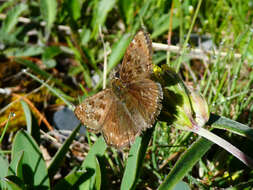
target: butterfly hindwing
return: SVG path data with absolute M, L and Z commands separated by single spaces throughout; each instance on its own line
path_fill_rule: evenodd
M 135 122 L 128 111 L 123 103 L 115 96 L 114 100 L 110 107 L 110 110 L 107 115 L 103 124 L 102 131 L 102 133 L 108 145 L 110 145 L 116 148 L 122 148 L 129 145 L 134 141 L 136 136 L 141 132 L 136 125 Z
M 149 79 L 142 79 L 144 80 L 134 82 L 130 84 L 129 84 L 126 96 L 126 106 L 130 113 L 131 113 L 132 117 L 136 122 L 138 127 L 142 129 L 140 130 L 144 130 L 147 128 L 152 127 L 156 118 L 160 112 L 162 107 L 161 103 L 163 96 L 162 89 L 159 83 L 157 83 Z

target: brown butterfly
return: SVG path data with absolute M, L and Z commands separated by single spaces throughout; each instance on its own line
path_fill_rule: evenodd
M 110 88 L 107 88 L 96 94 L 90 97 L 86 98 L 84 102 L 76 107 L 75 112 L 78 119 L 92 131 L 102 133 L 107 144 L 117 148 L 122 148 L 131 144 L 140 133 L 153 125 L 161 110 L 161 103 L 163 96 L 161 85 L 151 80 L 152 70 L 153 72 L 152 63 L 152 44 L 148 34 L 141 30 L 135 36 L 126 51 L 121 68 L 119 70 L 119 76 L 115 76 L 111 79 Z

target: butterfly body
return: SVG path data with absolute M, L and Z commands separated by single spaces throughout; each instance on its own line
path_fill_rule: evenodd
M 151 41 L 149 38 L 148 34 L 143 31 L 139 31 L 130 44 L 125 54 L 121 68 L 119 70 L 119 77 L 114 76 L 111 82 L 111 87 L 103 90 L 100 92 L 90 97 L 86 98 L 83 103 L 76 107 L 75 112 L 76 115 L 81 122 L 87 126 L 87 128 L 95 132 L 101 132 L 103 135 L 107 144 L 118 148 L 122 148 L 131 144 L 140 133 L 153 125 L 157 116 L 159 115 L 161 108 L 161 103 L 163 95 L 162 89 L 159 83 L 154 82 L 151 78 L 152 72 L 152 52 Z

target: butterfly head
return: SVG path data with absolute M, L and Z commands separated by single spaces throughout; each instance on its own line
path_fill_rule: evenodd
M 124 92 L 125 94 L 126 84 L 123 83 L 121 79 L 117 78 L 113 79 L 111 82 L 111 86 L 113 91 L 119 99 L 120 98 L 121 98 L 123 94 Z

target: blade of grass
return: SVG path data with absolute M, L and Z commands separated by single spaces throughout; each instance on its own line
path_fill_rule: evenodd
M 96 160 L 98 158 L 103 156 L 107 147 L 107 146 L 102 136 L 100 136 L 95 143 L 91 148 L 88 154 L 83 162 L 81 166 L 82 169 L 92 171 L 94 172 L 90 178 L 88 179 L 90 180 L 84 181 L 82 184 L 81 183 L 79 188 L 82 189 L 86 189 L 94 186 L 94 184 L 97 173 L 95 173 L 97 165 Z
M 0 139 L 0 144 L 1 144 L 5 134 L 8 128 L 9 122 L 12 116 L 14 116 L 13 112 L 12 114 L 11 112 L 8 117 L 8 119 L 2 132 Z
M 21 64 L 24 65 L 29 68 L 36 73 L 47 79 L 49 78 L 58 85 L 66 89 L 73 91 L 73 89 L 68 86 L 64 84 L 59 80 L 55 78 L 53 78 L 51 74 L 45 71 L 40 69 L 36 64 L 30 61 L 23 59 L 19 58 L 15 58 L 14 61 L 16 61 L 16 62 Z
M 145 132 L 143 136 L 141 136 L 137 137 L 135 141 L 130 150 L 128 158 L 121 185 L 120 189 L 122 190 L 129 189 L 134 189 L 139 178 L 140 172 L 148 145 L 149 142 L 151 138 L 153 130 L 155 129 L 151 128 Z
M 253 129 L 245 125 L 227 118 L 222 116 L 214 115 L 216 114 L 211 114 L 210 118 L 207 124 L 207 125 L 211 125 L 214 129 L 215 128 L 226 130 L 235 134 L 237 134 L 241 136 L 247 137 L 249 139 L 253 141 Z
M 190 28 L 186 37 L 186 41 L 185 39 L 182 50 L 182 53 L 178 60 L 176 64 L 176 72 L 178 72 L 182 61 L 183 57 L 185 53 L 186 49 L 190 36 L 191 33 L 196 20 L 197 16 L 199 12 L 200 7 L 202 3 L 202 0 L 199 0 L 198 3 L 194 16 L 192 20 Z
M 74 110 L 74 105 L 67 100 L 62 96 L 63 95 L 59 93 L 58 90 L 57 90 L 53 88 L 43 81 L 38 78 L 34 75 L 25 70 L 23 70 L 23 74 L 24 73 L 40 83 L 44 85 L 53 93 L 58 97 L 65 103 L 66 103 L 71 110 Z
M 14 28 L 18 22 L 18 18 L 24 11 L 28 9 L 28 6 L 26 4 L 22 3 L 16 6 L 8 12 L 7 16 L 6 18 L 2 24 L 1 30 L 0 32 L 6 33 L 6 34 L 11 32 Z
M 194 143 L 193 143 L 191 147 L 182 155 L 168 175 L 163 182 L 159 187 L 158 190 L 170 190 L 174 188 L 176 184 L 178 184 L 183 178 L 192 168 L 198 161 L 211 147 L 213 143 L 210 141 L 204 138 L 200 138 Z
M 40 0 L 40 8 L 41 14 L 43 18 L 46 22 L 46 35 L 45 33 L 46 42 L 49 37 L 51 30 L 51 29 L 56 18 L 57 10 L 57 1 L 55 0 Z
M 201 136 L 204 137 L 209 140 L 215 143 L 233 155 L 241 161 L 246 165 L 252 169 L 253 169 L 253 160 L 248 156 L 241 151 L 236 147 L 232 145 L 232 144 L 220 137 L 215 134 L 204 128 L 200 128 L 197 130 L 195 130 L 195 134 L 196 133 Z
M 28 105 L 25 101 L 21 100 L 20 102 L 23 108 L 25 115 L 26 120 L 27 128 L 28 133 L 32 135 L 31 132 L 32 134 L 32 117 L 30 109 Z
M 71 134 L 68 138 L 64 143 L 62 146 L 57 152 L 53 158 L 48 168 L 48 174 L 51 180 L 52 178 L 58 170 L 60 166 L 61 162 L 68 151 L 69 149 L 69 147 L 76 136 L 77 132 L 78 133 L 81 126 L 80 124 Z
M 99 26 L 103 26 L 104 23 L 108 14 L 112 9 L 113 8 L 115 3 L 116 3 L 116 0 L 100 0 L 102 1 L 97 1 L 93 12 L 92 23 L 93 31 L 92 36 L 96 38 L 97 38 Z

